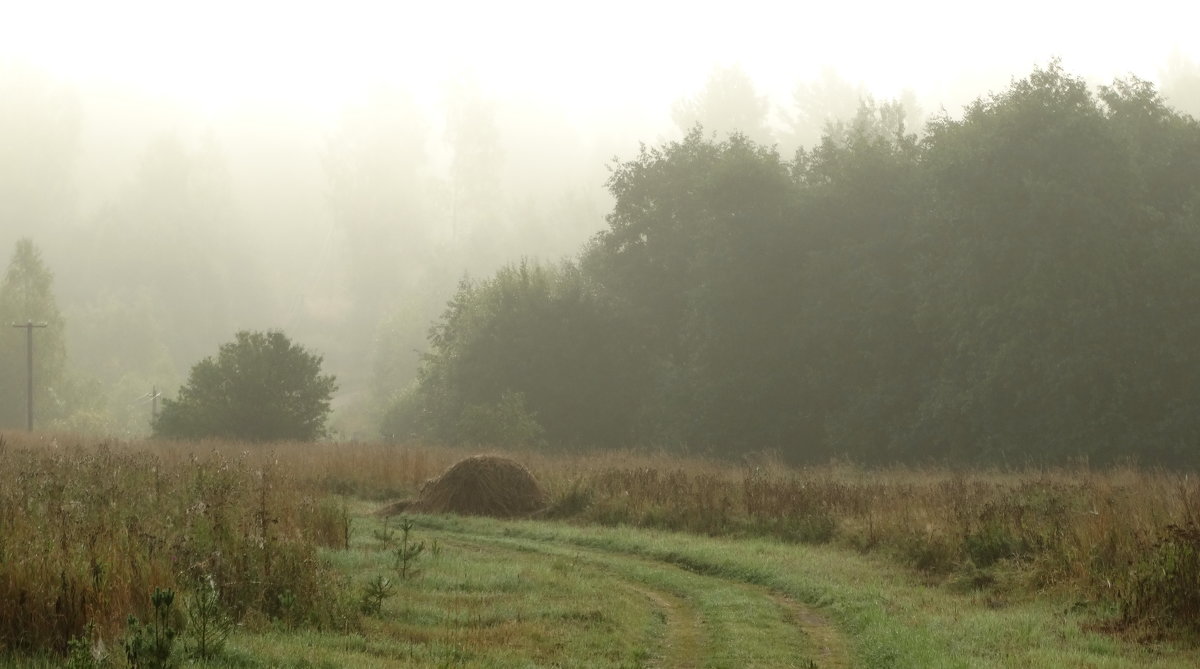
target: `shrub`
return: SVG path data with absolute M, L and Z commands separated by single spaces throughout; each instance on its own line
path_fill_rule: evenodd
M 1193 634 L 1200 633 L 1200 526 L 1190 522 L 1182 525 L 1168 525 L 1146 556 L 1134 565 L 1129 583 L 1121 595 L 1122 622 L 1127 625 L 1148 623 L 1153 627 L 1161 629 L 1176 627 Z
M 325 435 L 325 421 L 330 409 L 330 398 L 337 386 L 334 377 L 321 375 L 321 358 L 292 343 L 282 332 L 274 331 L 265 333 L 242 331 L 237 333 L 234 341 L 222 345 L 216 358 L 207 358 L 196 364 L 175 400 L 166 399 L 153 427 L 156 435 L 174 438 L 228 438 L 255 441 L 295 440 L 310 441 Z
M 1019 541 L 1010 531 L 1007 527 L 997 523 L 988 523 L 964 537 L 964 550 L 975 566 L 980 567 L 988 567 L 1000 560 L 1016 555 L 1019 549 Z

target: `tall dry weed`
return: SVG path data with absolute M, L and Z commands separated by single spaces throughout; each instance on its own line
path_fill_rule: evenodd
M 240 619 L 277 620 L 292 624 L 350 625 L 333 573 L 320 561 L 304 507 L 304 493 L 276 458 L 257 456 L 230 457 L 216 450 L 201 454 L 169 452 L 159 445 L 6 436 L 0 455 L 0 652 L 66 652 L 69 642 L 91 626 L 100 637 L 115 641 L 131 614 L 144 618 L 151 609 L 150 597 L 156 588 L 190 591 L 199 583 L 214 583 L 227 610 Z

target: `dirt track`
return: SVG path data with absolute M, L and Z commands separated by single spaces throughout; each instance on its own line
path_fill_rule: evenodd
M 543 538 L 505 537 L 455 532 L 449 542 L 457 548 L 507 554 L 506 559 L 529 559 L 535 556 L 568 560 L 581 576 L 604 578 L 646 601 L 663 623 L 654 648 L 648 649 L 652 666 L 677 668 L 702 667 L 804 667 L 835 668 L 852 666 L 844 638 L 819 612 L 776 591 L 735 580 L 691 571 L 674 564 L 637 555 L 570 544 Z M 745 634 L 746 621 L 753 621 L 754 635 Z

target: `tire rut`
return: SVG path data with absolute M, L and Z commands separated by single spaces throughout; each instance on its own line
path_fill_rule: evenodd
M 648 601 L 661 617 L 664 625 L 663 637 L 660 641 L 661 653 L 649 666 L 684 669 L 692 669 L 702 666 L 703 652 L 703 626 L 699 612 L 682 597 L 661 588 L 657 588 L 620 574 L 602 565 L 588 560 L 588 568 L 616 581 L 623 588 Z M 532 552 L 483 537 L 467 535 L 476 540 L 456 539 L 444 541 L 445 545 L 476 550 L 486 550 L 510 553 L 528 554 Z M 547 557 L 563 557 L 552 552 L 538 550 L 536 554 Z
M 786 594 L 766 587 L 710 574 L 702 574 L 673 562 L 635 553 L 602 550 L 570 543 L 523 537 L 500 537 L 456 532 L 460 537 L 469 538 L 470 545 L 478 547 L 484 544 L 514 552 L 536 552 L 543 555 L 579 558 L 584 557 L 590 566 L 620 580 L 625 587 L 646 597 L 663 615 L 666 628 L 661 661 L 654 666 L 688 668 L 704 666 L 709 637 L 704 629 L 706 622 L 700 611 L 683 596 L 661 588 L 652 587 L 643 581 L 621 573 L 614 562 L 618 560 L 657 569 L 669 569 L 696 577 L 722 581 L 756 597 L 766 598 L 773 602 L 784 619 L 806 637 L 814 655 L 808 664 L 786 664 L 824 669 L 844 669 L 853 666 L 844 636 L 826 618 L 811 607 L 797 601 Z
M 663 591 L 652 589 L 631 580 L 624 580 L 622 584 L 626 588 L 647 598 L 662 613 L 666 629 L 663 641 L 663 656 L 651 666 L 655 666 L 690 669 L 701 666 L 703 645 L 698 613 L 681 598 Z
M 826 618 L 808 607 L 783 594 L 763 588 L 767 593 L 780 607 L 789 612 L 793 623 L 810 637 L 818 655 L 815 665 L 824 669 L 845 669 L 851 667 L 850 654 L 843 636 Z

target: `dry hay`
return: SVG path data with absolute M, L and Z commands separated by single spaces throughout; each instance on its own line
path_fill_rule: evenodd
M 546 502 L 546 495 L 530 472 L 520 464 L 510 459 L 497 456 L 480 455 L 467 458 L 456 463 L 440 476 L 427 482 L 416 500 L 408 500 L 395 503 L 378 511 L 378 515 L 390 515 L 407 511 L 419 513 L 450 513 L 499 517 L 511 517 L 531 514 L 542 509 Z

